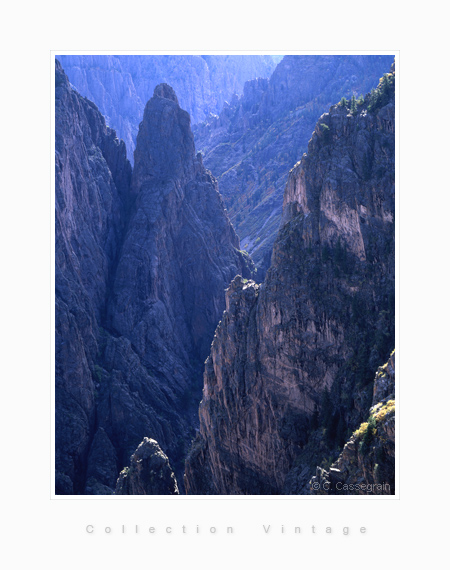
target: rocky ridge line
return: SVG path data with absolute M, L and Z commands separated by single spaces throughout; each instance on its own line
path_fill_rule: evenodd
M 245 81 L 257 77 L 269 77 L 275 66 L 275 61 L 272 56 L 186 55 L 60 55 L 59 58 L 72 84 L 81 94 L 94 102 L 105 117 L 109 125 L 114 128 L 126 144 L 129 159 L 133 165 L 136 139 L 146 103 L 152 96 L 154 88 L 159 84 L 165 82 L 173 86 L 178 94 L 182 108 L 188 111 L 194 123 L 204 120 L 211 112 L 218 113 L 227 99 L 231 99 L 234 93 L 241 94 Z
M 242 247 L 250 253 L 258 268 L 258 282 L 262 281 L 269 266 L 272 249 L 280 225 L 284 190 L 291 167 L 299 160 L 306 149 L 318 117 L 343 96 L 350 99 L 353 93 L 364 94 L 377 84 L 381 75 L 387 71 L 392 61 L 392 56 L 297 56 L 284 56 L 269 79 L 255 79 L 246 83 L 241 97 L 235 97 L 226 104 L 218 116 L 210 116 L 202 123 L 195 125 L 194 132 L 197 148 L 202 150 L 205 163 L 218 179 L 229 214 L 241 239 Z

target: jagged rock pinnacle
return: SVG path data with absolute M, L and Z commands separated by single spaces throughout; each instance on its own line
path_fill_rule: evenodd
M 171 86 L 165 83 L 161 83 L 155 87 L 153 97 L 157 97 L 167 99 L 172 101 L 179 105 L 178 99 L 174 90 Z

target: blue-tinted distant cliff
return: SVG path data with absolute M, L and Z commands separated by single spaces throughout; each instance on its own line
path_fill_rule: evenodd
M 94 102 L 105 117 L 108 125 L 116 130 L 119 137 L 125 141 L 129 160 L 133 163 L 136 138 L 145 105 L 152 96 L 155 86 L 163 82 L 171 85 L 177 94 L 181 107 L 190 113 L 193 123 L 205 120 L 210 113 L 219 113 L 225 101 L 231 98 L 234 93 L 241 95 L 245 81 L 259 77 L 269 77 L 275 67 L 275 61 L 271 56 L 259 55 L 244 56 L 240 55 L 157 55 L 60 55 L 58 57 L 72 85 L 84 96 Z
M 218 178 L 222 195 L 231 219 L 241 240 L 242 247 L 249 252 L 258 268 L 258 278 L 262 279 L 269 266 L 271 252 L 280 223 L 284 190 L 290 169 L 302 157 L 319 117 L 344 96 L 350 99 L 353 93 L 357 97 L 368 92 L 377 85 L 381 76 L 389 70 L 395 57 L 387 55 L 286 55 L 278 65 L 268 80 L 263 79 L 246 82 L 242 97 L 236 97 L 227 104 L 218 117 L 211 117 L 203 123 L 193 126 L 197 149 L 203 152 L 205 165 Z

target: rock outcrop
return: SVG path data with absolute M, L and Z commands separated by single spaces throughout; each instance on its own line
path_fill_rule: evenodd
M 226 100 L 230 100 L 234 93 L 241 94 L 245 81 L 259 77 L 269 77 L 275 66 L 275 60 L 270 56 L 256 55 L 79 55 L 60 55 L 59 58 L 72 84 L 83 96 L 87 97 L 97 105 L 109 124 L 126 143 L 129 157 L 132 163 L 138 130 L 146 103 L 152 96 L 154 88 L 164 81 L 173 86 L 178 95 L 182 108 L 187 110 L 194 123 L 204 120 L 211 113 L 219 113 Z
M 329 494 L 348 495 L 391 495 L 395 494 L 395 358 L 393 353 L 386 364 L 378 369 L 374 383 L 374 395 L 367 422 L 362 423 L 345 445 L 336 462 L 332 464 L 328 470 L 318 467 L 315 476 L 311 479 L 310 486 L 311 494 L 325 495 Z
M 258 268 L 258 280 L 262 281 L 269 266 L 272 249 L 280 225 L 284 190 L 291 167 L 299 160 L 305 151 L 318 117 L 344 96 L 350 98 L 353 93 L 364 94 L 377 85 L 380 76 L 388 70 L 392 62 L 392 56 L 307 56 L 291 55 L 283 58 L 269 79 L 256 79 L 246 83 L 241 97 L 231 99 L 218 116 L 212 116 L 193 128 L 197 148 L 203 152 L 206 165 L 218 179 L 223 197 L 233 223 L 241 240 L 242 247 L 249 252 Z
M 217 323 L 225 307 L 224 290 L 236 274 L 251 276 L 252 262 L 239 249 L 239 241 L 227 216 L 215 181 L 195 152 L 189 115 L 179 107 L 173 88 L 160 84 L 146 107 L 137 143 L 134 173 L 126 157 L 125 146 L 107 126 L 97 107 L 72 89 L 60 65 L 56 62 L 56 449 L 56 494 L 112 494 L 119 471 L 127 464 L 140 441 L 149 436 L 158 441 L 178 476 L 182 475 L 186 450 L 198 422 L 196 411 L 201 391 L 201 372 Z
M 156 441 L 145 437 L 131 457 L 130 466 L 123 469 L 117 481 L 115 492 L 116 495 L 178 495 L 179 493 L 177 482 L 167 457 L 163 452 Z
M 155 93 L 146 108 L 138 137 L 132 187 L 136 199 L 116 271 L 109 313 L 112 327 L 128 338 L 145 361 L 152 365 L 160 361 L 165 368 L 169 385 L 179 392 L 188 388 L 180 375 L 180 370 L 189 369 L 193 356 L 203 359 L 208 351 L 215 327 L 224 309 L 224 289 L 236 274 L 251 275 L 251 262 L 239 249 L 239 241 L 226 215 L 215 179 L 204 169 L 200 155 L 196 155 L 188 113 L 180 108 L 174 90 L 164 83 L 155 88 Z
M 284 218 L 273 250 L 272 263 L 262 286 L 237 278 L 227 292 L 227 310 L 218 327 L 205 368 L 203 398 L 199 408 L 200 430 L 186 462 L 186 489 L 189 494 L 256 494 L 309 493 L 309 481 L 317 465 L 338 455 L 349 434 L 366 418 L 372 401 L 373 372 L 388 356 L 394 343 L 394 75 L 393 70 L 364 101 L 336 105 L 320 118 L 308 146 L 308 154 L 291 170 L 284 197 Z

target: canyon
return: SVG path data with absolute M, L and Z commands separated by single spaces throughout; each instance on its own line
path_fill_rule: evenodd
M 283 219 L 272 254 L 272 263 L 262 285 L 237 276 L 227 290 L 226 311 L 218 327 L 205 368 L 203 396 L 200 406 L 200 429 L 186 462 L 186 489 L 193 494 L 307 494 L 315 467 L 338 453 L 346 438 L 366 418 L 371 404 L 374 371 L 388 359 L 394 343 L 394 125 L 395 109 L 394 92 L 395 72 L 393 67 L 374 91 L 358 104 L 339 103 L 320 117 L 308 146 L 308 152 L 290 172 L 284 195 Z
M 250 254 L 258 269 L 256 280 L 261 283 L 270 264 L 271 254 L 281 219 L 283 195 L 289 171 L 304 153 L 318 117 L 343 97 L 364 95 L 377 85 L 380 78 L 392 64 L 392 56 L 385 55 L 321 56 L 219 56 L 127 56 L 90 56 L 62 55 L 61 61 L 71 83 L 78 91 L 96 104 L 110 126 L 126 144 L 128 158 L 133 165 L 136 139 L 145 104 L 158 83 L 169 83 L 177 93 L 181 107 L 191 114 L 196 149 L 202 153 L 205 165 L 218 180 L 227 211 L 244 249 Z
M 313 56 L 285 55 L 268 79 L 263 77 L 249 81 L 244 86 L 243 94 L 230 100 L 218 116 L 212 116 L 193 126 L 197 148 L 204 154 L 204 163 L 217 177 L 230 218 L 241 240 L 242 246 L 252 257 L 258 269 L 257 281 L 262 282 L 270 263 L 272 250 L 281 221 L 284 191 L 290 170 L 306 151 L 318 118 L 343 97 L 347 98 L 363 96 L 377 86 L 380 78 L 390 67 L 393 60 L 392 56 Z
M 72 89 L 60 65 L 56 61 L 56 265 L 55 284 L 56 318 L 56 493 L 113 494 L 118 475 L 145 436 L 151 435 L 169 456 L 182 488 L 183 459 L 195 429 L 202 368 L 215 328 L 225 307 L 224 290 L 235 274 L 252 275 L 252 262 L 239 248 L 238 239 L 227 216 L 214 178 L 207 172 L 195 151 L 188 113 L 180 108 L 173 88 L 164 84 L 157 86 L 146 107 L 138 138 L 133 173 L 124 148 L 95 106 Z
M 258 77 L 269 77 L 281 56 L 264 55 L 132 55 L 66 55 L 57 56 L 72 85 L 81 94 L 96 104 L 108 124 L 126 144 L 128 158 L 133 165 L 136 139 L 146 103 L 151 97 L 156 86 L 161 83 L 169 83 L 176 92 L 181 106 L 189 113 L 193 123 L 203 121 L 212 113 L 219 113 L 225 101 L 232 98 L 234 93 L 241 95 L 245 81 Z
M 162 80 L 154 86 L 131 139 L 120 140 L 97 106 L 72 85 L 58 60 L 55 64 L 55 224 L 55 445 L 55 494 L 181 494 L 206 495 L 339 494 L 338 486 L 387 484 L 382 492 L 395 493 L 395 301 L 395 67 L 390 56 L 285 56 L 276 66 L 273 57 L 255 57 L 235 73 L 238 60 L 208 60 L 208 73 L 232 92 L 241 86 L 243 93 L 225 102 L 225 92 L 218 90 L 212 103 L 205 86 L 202 106 L 187 97 L 192 85 L 179 90 L 202 123 L 191 127 L 191 116 L 180 104 L 177 90 Z M 71 56 L 84 82 L 113 106 L 115 97 L 145 76 L 143 60 Z M 260 65 L 268 75 L 244 83 L 243 76 L 255 73 Z M 242 246 L 232 220 L 242 237 L 252 225 L 252 237 Z M 160 61 L 158 72 L 180 60 L 167 58 Z M 204 65 L 196 56 L 186 66 Z M 134 161 L 128 159 L 131 141 Z

